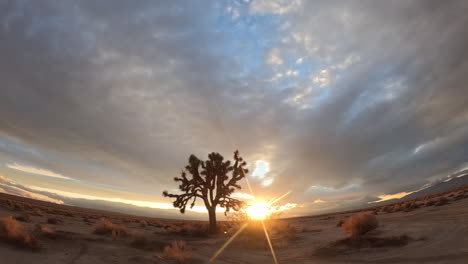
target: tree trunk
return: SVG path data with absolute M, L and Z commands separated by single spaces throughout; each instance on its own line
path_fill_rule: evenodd
M 217 230 L 216 217 L 216 207 L 211 207 L 213 208 L 206 208 L 208 209 L 209 217 L 209 232 L 213 234 L 214 232 L 215 234 Z

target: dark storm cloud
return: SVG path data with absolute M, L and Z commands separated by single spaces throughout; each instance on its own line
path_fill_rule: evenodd
M 312 198 L 309 187 L 313 185 L 342 189 L 353 184 L 360 186 L 356 199 L 419 188 L 430 177 L 448 174 L 466 162 L 468 142 L 467 63 L 467 3 L 463 1 L 390 1 L 331 2 L 299 1 L 302 7 L 278 10 L 267 8 L 270 1 L 253 1 L 251 11 L 240 16 L 278 16 L 285 26 L 277 31 L 277 43 L 258 25 L 250 26 L 258 17 L 245 23 L 258 39 L 241 39 L 241 33 L 229 34 L 220 19 L 227 7 L 217 1 L 3 1 L 0 5 L 0 73 L 2 84 L 0 91 L 0 147 L 7 162 L 24 161 L 70 177 L 147 192 L 170 188 L 172 179 L 184 164 L 189 154 L 205 155 L 210 151 L 219 151 L 228 156 L 237 147 L 253 165 L 256 158 L 270 161 L 270 175 L 274 180 L 271 190 L 294 189 L 292 198 L 300 202 Z M 251 62 L 253 55 L 249 45 L 258 47 L 259 57 L 266 58 L 270 48 L 278 48 L 286 64 L 288 58 L 305 57 L 305 63 L 314 63 L 312 72 L 301 71 L 306 77 L 290 83 L 264 81 L 271 68 L 263 62 Z M 323 68 L 330 72 L 331 83 L 320 88 L 313 78 Z M 306 108 L 287 102 L 299 93 L 304 93 L 302 100 Z M 339 71 L 347 58 L 359 58 Z M 312 87 L 312 93 L 304 92 L 307 85 Z

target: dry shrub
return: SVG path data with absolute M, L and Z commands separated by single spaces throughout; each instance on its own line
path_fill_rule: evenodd
M 397 212 L 402 210 L 403 209 L 401 205 L 399 204 L 395 204 L 392 209 L 393 212 Z
M 48 223 L 49 224 L 60 225 L 64 223 L 64 221 L 58 218 L 52 217 L 50 219 L 49 217 L 47 221 Z
M 9 200 L 6 200 L 7 207 L 11 209 L 11 207 L 12 209 L 14 205 L 13 201 L 12 201 L 8 199 Z
M 418 204 L 413 201 L 409 201 L 407 202 L 403 205 L 403 207 L 405 212 L 408 212 L 418 208 L 419 207 Z
M 24 229 L 23 225 L 14 219 L 10 215 L 9 217 L 1 218 L 0 221 L 0 239 L 7 242 L 13 243 L 19 246 L 32 249 L 36 249 L 40 247 L 36 239 Z
M 146 228 L 148 225 L 147 221 L 146 221 L 142 219 L 140 221 L 139 219 L 140 226 L 144 228 Z
M 55 239 L 59 236 L 55 233 L 55 231 L 50 228 L 46 226 L 43 226 L 39 224 L 37 224 L 34 231 L 35 231 L 35 233 L 41 236 L 43 236 L 51 239 Z
M 164 226 L 160 223 L 155 221 L 156 222 L 149 222 L 148 224 L 151 226 L 158 228 L 162 228 Z
M 74 214 L 73 213 L 68 211 L 64 211 L 63 214 L 65 216 L 70 217 L 74 217 Z
M 85 216 L 84 215 L 83 220 L 87 225 L 91 225 L 93 222 L 89 217 Z
M 424 206 L 427 207 L 435 205 L 436 201 L 428 199 L 428 200 L 425 201 Z
M 462 199 L 466 197 L 463 192 L 461 192 L 457 193 L 457 195 L 452 199 L 455 201 Z
M 112 235 L 113 238 L 116 239 L 127 236 L 129 234 L 128 233 L 125 227 L 120 225 L 117 225 L 113 223 L 109 220 L 105 218 L 101 218 L 100 222 L 97 225 L 93 233 L 99 235 Z
M 169 225 L 165 226 L 166 231 L 172 234 L 181 236 L 196 237 L 206 237 L 209 235 L 208 228 L 207 224 L 197 223 L 189 224 L 191 223 L 180 224 L 182 223 L 176 223 L 178 224 Z
M 190 260 L 192 257 L 191 249 L 190 249 L 185 241 L 173 241 L 171 245 L 164 248 L 164 251 L 163 258 L 168 259 L 176 260 L 180 263 L 184 263 Z
M 14 217 L 16 221 L 17 220 L 23 222 L 25 222 L 30 223 L 32 220 L 29 214 L 22 214 L 24 215 Z
M 445 196 L 441 196 L 437 201 L 435 204 L 435 206 L 441 206 L 447 204 L 448 204 L 448 200 Z
M 343 225 L 342 228 L 345 233 L 353 237 L 360 236 L 365 234 L 377 228 L 378 224 L 378 223 L 377 219 L 375 215 L 371 213 L 358 213 L 360 214 L 353 215 L 346 220 Z
M 31 215 L 36 216 L 43 216 L 43 214 L 41 210 L 37 208 L 33 209 L 33 212 L 30 213 Z
M 384 206 L 382 209 L 382 211 L 388 213 L 392 213 L 393 212 L 392 208 L 393 209 L 391 205 L 387 205 L 389 206 Z
M 338 221 L 336 225 L 336 227 L 342 227 L 342 226 L 346 220 L 344 219 L 342 219 Z
M 329 244 L 329 246 L 344 246 L 352 248 L 356 248 L 379 247 L 398 247 L 407 245 L 410 239 L 407 235 L 400 235 L 402 236 L 382 237 L 383 238 L 368 236 L 350 237 L 335 241 Z

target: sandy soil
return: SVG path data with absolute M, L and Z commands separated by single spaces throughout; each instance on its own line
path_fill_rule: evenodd
M 468 199 L 450 200 L 448 205 L 424 207 L 407 212 L 378 213 L 379 227 L 369 235 L 381 239 L 405 235 L 409 237 L 406 245 L 384 245 L 380 247 L 331 247 L 329 243 L 346 237 L 336 223 L 352 214 L 342 214 L 282 220 L 280 222 L 288 224 L 297 231 L 292 238 L 273 239 L 275 249 L 279 263 L 468 263 Z M 148 225 L 141 222 L 141 217 L 111 215 L 107 216 L 113 223 L 125 226 L 131 235 L 121 238 L 93 234 L 95 227 L 103 213 L 81 209 L 81 213 L 60 214 L 53 210 L 38 211 L 34 206 L 7 206 L 3 203 L 0 208 L 0 217 L 13 216 L 20 216 L 25 213 L 31 213 L 31 222 L 21 222 L 27 230 L 34 230 L 37 223 L 55 230 L 55 237 L 36 235 L 41 245 L 41 249 L 35 250 L 26 249 L 0 241 L 0 263 L 19 263 L 29 264 L 50 263 L 86 264 L 95 263 L 178 263 L 173 260 L 161 258 L 165 246 L 176 240 L 185 240 L 191 249 L 191 259 L 188 263 L 208 263 L 210 258 L 229 237 L 232 231 L 213 237 L 209 237 L 175 234 L 167 227 L 181 225 L 181 221 L 173 221 L 145 218 Z M 213 263 L 274 263 L 266 243 L 258 245 L 241 239 L 232 243 Z M 63 224 L 55 225 L 48 223 L 50 216 L 63 220 Z

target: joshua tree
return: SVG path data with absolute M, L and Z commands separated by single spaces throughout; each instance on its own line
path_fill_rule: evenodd
M 233 166 L 229 160 L 225 161 L 222 155 L 214 152 L 208 155 L 208 160 L 202 161 L 192 154 L 189 158 L 189 163 L 182 172 L 180 178 L 175 176 L 174 181 L 180 182 L 179 189 L 183 192 L 180 194 L 171 194 L 166 191 L 162 192 L 165 197 L 176 198 L 173 203 L 174 207 L 180 208 L 180 212 L 184 213 L 187 205 L 191 200 L 190 209 L 194 207 L 197 198 L 203 200 L 204 204 L 208 211 L 210 224 L 209 229 L 210 232 L 216 232 L 216 207 L 219 206 L 225 209 L 225 214 L 232 209 L 238 211 L 242 205 L 241 201 L 230 197 L 235 190 L 241 188 L 237 183 L 243 178 L 248 171 L 245 167 L 246 163 L 240 156 L 237 150 L 234 153 L 234 162 Z M 186 171 L 193 176 L 188 179 Z

